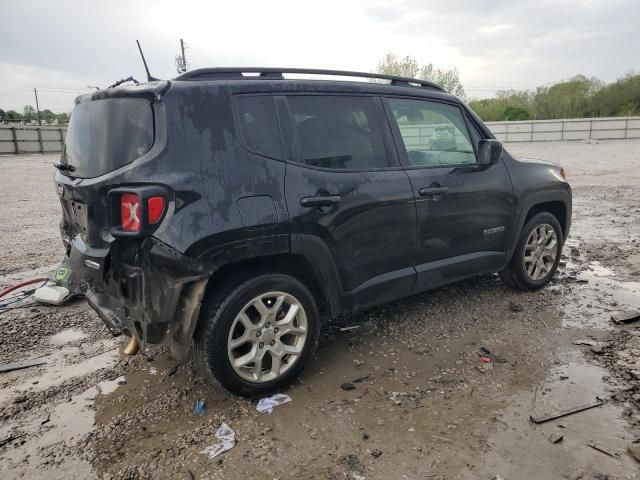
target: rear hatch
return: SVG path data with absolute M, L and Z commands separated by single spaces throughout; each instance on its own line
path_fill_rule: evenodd
M 115 170 L 142 156 L 151 149 L 154 139 L 154 123 L 151 102 L 143 98 L 112 98 L 82 102 L 77 105 L 71 116 L 61 162 L 61 171 L 78 178 L 94 178 Z
M 123 167 L 142 157 L 152 149 L 156 135 L 155 128 L 154 105 L 167 82 L 159 84 L 106 90 L 78 98 L 70 119 L 65 143 L 55 179 L 63 210 L 62 233 L 65 244 L 78 234 L 85 245 L 98 248 L 108 246 L 111 239 L 107 234 L 109 226 L 109 208 L 107 200 L 108 191 L 119 186 Z

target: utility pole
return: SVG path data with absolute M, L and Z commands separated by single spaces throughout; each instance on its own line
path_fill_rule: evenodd
M 175 57 L 177 71 L 179 74 L 186 72 L 188 68 L 187 63 L 185 52 L 185 44 L 183 39 L 180 39 L 180 48 L 181 54 Z
M 36 106 L 37 115 L 38 123 L 41 127 L 41 120 L 39 107 L 37 94 L 37 90 L 34 86 L 34 91 Z
M 181 48 L 182 56 L 183 67 L 186 72 L 187 66 L 187 65 L 185 53 L 185 48 L 183 39 L 180 39 Z

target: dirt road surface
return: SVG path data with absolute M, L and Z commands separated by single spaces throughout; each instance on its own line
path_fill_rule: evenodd
M 495 276 L 483 276 L 387 305 L 334 319 L 324 330 L 319 350 L 299 382 L 285 392 L 293 399 L 268 414 L 257 413 L 255 402 L 231 397 L 198 374 L 191 364 L 177 365 L 160 346 L 131 358 L 119 354 L 125 339 L 112 337 L 82 299 L 60 308 L 29 304 L 14 310 L 0 311 L 0 363 L 44 356 L 48 364 L 0 375 L 0 478 L 58 479 L 81 478 L 122 479 L 463 479 L 640 479 L 640 463 L 628 450 L 640 447 L 632 441 L 640 436 L 640 322 L 617 326 L 610 319 L 611 312 L 640 306 L 640 141 L 513 143 L 506 148 L 518 155 L 557 161 L 565 167 L 574 190 L 574 221 L 559 274 L 551 285 L 536 293 L 517 293 L 504 287 Z M 64 252 L 58 237 L 59 208 L 51 177 L 56 156 L 0 157 L 0 191 L 4 192 L 0 220 L 0 287 L 52 270 Z M 202 451 L 216 442 L 214 432 L 223 421 L 236 432 L 236 446 L 212 460 Z M 530 417 L 594 402 L 598 397 L 604 405 L 538 425 Z M 481 363 L 482 347 L 495 356 L 491 363 Z M 193 414 L 196 401 L 205 400 L 204 415 Z M 573 345 L 578 340 L 589 340 L 593 345 Z M 340 388 L 349 382 L 355 389 Z

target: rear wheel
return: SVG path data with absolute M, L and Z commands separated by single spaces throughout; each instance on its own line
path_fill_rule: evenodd
M 513 288 L 528 291 L 533 291 L 541 288 L 548 283 L 556 272 L 561 256 L 563 242 L 562 229 L 556 217 L 549 212 L 541 212 L 534 215 L 524 226 L 511 262 L 500 274 L 504 283 Z
M 303 284 L 291 276 L 282 274 L 266 274 L 244 281 L 230 291 L 212 295 L 203 305 L 202 318 L 203 325 L 196 339 L 196 350 L 208 370 L 222 386 L 234 394 L 250 397 L 262 396 L 279 390 L 294 380 L 314 353 L 319 334 L 319 315 L 313 296 Z

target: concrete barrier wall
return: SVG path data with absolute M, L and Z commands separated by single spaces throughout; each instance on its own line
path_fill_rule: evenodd
M 640 117 L 610 117 L 612 118 L 536 120 L 507 122 L 485 122 L 498 139 L 505 142 L 524 142 L 597 139 L 627 139 L 640 138 Z M 61 151 L 66 134 L 66 127 L 10 126 L 0 125 L 0 154 L 31 153 L 48 153 Z M 406 126 L 402 129 L 413 130 L 410 141 L 420 145 L 435 135 L 435 125 L 427 127 Z
M 33 153 L 44 153 L 61 152 L 66 134 L 66 127 L 10 126 L 0 125 L 0 154 Z
M 627 139 L 640 138 L 640 117 L 613 117 L 609 118 L 575 119 L 543 120 L 537 120 L 506 122 L 485 122 L 498 139 L 505 142 L 526 142 L 562 140 L 607 139 Z

